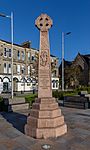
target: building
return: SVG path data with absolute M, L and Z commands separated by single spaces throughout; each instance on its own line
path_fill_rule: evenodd
M 13 47 L 13 87 L 14 91 L 29 91 L 33 90 L 33 88 L 37 89 L 38 87 L 38 55 L 39 51 L 37 49 L 33 48 L 31 48 L 31 43 L 32 42 L 28 41 L 21 44 L 22 45 L 14 44 Z M 0 75 L 0 93 L 3 92 L 11 92 L 11 43 L 3 40 L 0 40 Z M 58 89 L 59 85 L 58 70 L 58 58 L 52 55 L 51 56 L 52 80 L 52 89 Z
M 81 55 L 83 54 L 78 53 L 74 60 L 75 61 L 69 62 L 71 61 L 65 61 L 64 59 L 64 65 L 65 63 L 64 68 L 65 77 L 64 75 L 65 83 L 65 87 L 67 88 L 71 87 L 70 88 L 72 87 L 73 88 L 84 86 L 90 86 L 90 54 L 86 55 Z M 59 68 L 59 74 L 61 80 L 61 71 L 62 65 L 60 65 Z

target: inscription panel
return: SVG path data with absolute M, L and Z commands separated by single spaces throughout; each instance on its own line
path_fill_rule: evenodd
M 43 89 L 51 88 L 50 87 L 50 74 L 49 70 L 44 69 L 46 70 L 42 69 L 40 69 L 40 70 L 39 74 L 40 72 L 39 77 L 40 85 L 39 86 Z

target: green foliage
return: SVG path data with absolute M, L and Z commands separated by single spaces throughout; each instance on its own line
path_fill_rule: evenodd
M 65 93 L 64 91 L 64 96 L 73 96 L 79 94 L 75 91 L 66 91 Z
M 87 86 L 81 86 L 83 87 L 76 88 L 75 91 L 79 93 L 82 91 L 88 91 L 86 92 L 90 93 L 90 85 L 89 87 Z
M 58 98 L 58 92 L 59 94 L 58 90 L 54 91 L 53 91 L 52 95 L 53 93 L 53 97 Z
M 29 106 L 32 107 L 33 101 L 34 103 L 36 96 L 37 98 L 37 94 L 31 94 L 26 96 L 25 97 L 25 102 L 29 103 Z
M 63 100 L 64 98 L 64 92 L 58 92 L 58 99 L 61 100 L 59 99 Z
M 0 111 L 3 111 L 4 103 L 3 99 L 0 95 Z
M 60 99 L 63 99 L 64 98 L 63 93 L 64 92 L 60 92 L 57 90 L 55 91 L 53 91 L 52 95 L 53 93 L 53 97 Z
M 0 102 L 4 101 L 3 100 L 3 99 L 0 95 Z
M 76 90 L 70 91 L 57 91 L 59 90 L 53 91 L 53 97 L 60 99 L 58 100 L 63 100 L 64 98 L 64 96 L 72 96 L 77 95 L 82 91 L 88 91 L 86 92 L 90 93 L 90 87 L 85 86 L 87 87 L 83 86 L 81 87 L 74 89 Z
M 64 98 L 64 96 L 73 96 L 77 94 L 77 92 L 73 91 L 61 91 L 55 90 L 57 91 L 53 91 L 53 97 L 60 99 L 58 100 L 63 100 Z

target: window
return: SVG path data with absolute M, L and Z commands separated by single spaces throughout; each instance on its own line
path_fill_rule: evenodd
M 6 63 L 4 63 L 4 68 L 6 68 Z
M 11 64 L 8 64 L 8 72 L 11 73 Z
M 56 88 L 58 88 L 58 80 L 56 80 Z
M 55 62 L 54 61 L 54 60 L 51 56 L 51 63 Z
M 20 59 L 20 51 L 18 49 L 17 55 L 19 61 Z
M 55 80 L 52 81 L 53 85 L 53 88 L 55 88 Z
M 20 65 L 17 65 L 17 74 L 20 74 Z
M 34 56 L 32 56 L 32 62 L 34 60 Z
M 9 68 L 11 68 L 11 64 L 9 64 Z
M 13 64 L 13 73 L 16 74 L 17 74 L 17 65 L 15 64 Z
M 28 66 L 28 75 L 30 75 L 30 66 Z
M 7 65 L 8 64 L 4 63 L 4 73 L 7 73 Z
M 9 73 L 10 75 L 11 71 L 11 64 L 5 63 L 4 64 L 4 73 Z
M 7 50 L 8 49 L 4 48 L 4 57 L 7 57 Z
M 30 60 L 30 52 L 28 52 L 28 60 Z
M 11 49 L 9 49 L 9 57 L 11 57 Z
M 25 60 L 25 54 L 23 50 L 22 53 L 22 60 Z
M 25 72 L 25 66 L 24 67 L 23 65 L 21 70 L 23 75 Z
M 3 91 L 8 92 L 8 82 L 3 82 Z

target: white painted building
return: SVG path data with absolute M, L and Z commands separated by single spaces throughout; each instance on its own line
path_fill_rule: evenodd
M 28 42 L 21 44 L 23 45 L 14 44 L 13 61 L 13 88 L 15 92 L 18 91 L 30 91 L 34 89 L 34 88 L 37 89 L 38 87 L 38 55 L 39 51 L 36 49 L 30 47 L 30 43 L 31 44 L 28 40 Z M 11 43 L 3 40 L 0 40 L 0 93 L 5 92 L 11 92 Z M 52 80 L 52 89 L 58 89 L 59 87 L 58 69 L 58 58 L 54 56 L 51 55 Z

